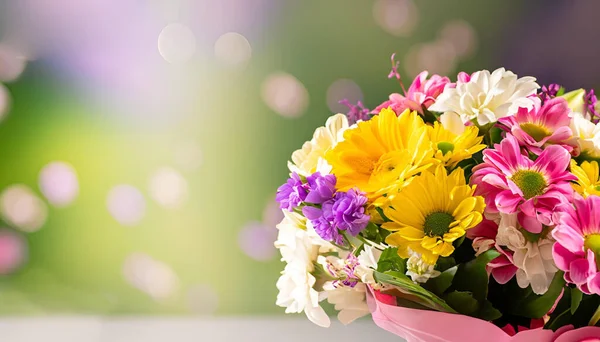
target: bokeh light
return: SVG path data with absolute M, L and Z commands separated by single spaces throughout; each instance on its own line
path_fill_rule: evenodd
M 273 111 L 285 117 L 294 118 L 302 115 L 308 106 L 309 98 L 308 92 L 304 86 L 297 78 L 290 74 L 283 72 L 278 72 L 268 76 L 262 85 L 262 99 Z
M 12 273 L 25 263 L 27 256 L 27 245 L 25 239 L 14 231 L 7 229 L 0 229 L 0 275 L 4 275 Z
M 279 203 L 276 201 L 274 197 L 268 200 L 263 211 L 262 220 L 263 224 L 267 226 L 274 227 L 282 221 L 284 217 L 283 213 L 279 206 Z
M 348 108 L 344 105 L 339 103 L 340 100 L 347 99 L 351 103 L 356 103 L 359 101 L 363 101 L 363 94 L 361 88 L 353 80 L 347 79 L 338 79 L 332 83 L 329 87 L 327 91 L 327 103 L 329 108 L 332 113 L 343 113 L 347 112 Z
M 383 30 L 392 35 L 401 37 L 410 35 L 417 25 L 419 18 L 418 10 L 412 0 L 376 0 L 373 9 L 373 15 L 376 22 Z
M 187 295 L 188 304 L 190 311 L 196 315 L 203 316 L 211 316 L 217 311 L 219 303 L 219 299 L 218 295 L 213 287 L 208 284 L 199 284 L 194 286 L 193 286 L 188 290 Z
M 196 51 L 196 37 L 190 28 L 180 23 L 171 23 L 162 30 L 158 38 L 158 49 L 162 57 L 169 63 L 184 63 L 190 61 Z
M 179 279 L 170 266 L 163 262 L 154 259 L 149 255 L 142 253 L 133 253 L 126 258 L 123 267 L 123 274 L 127 282 L 132 286 L 145 293 L 154 299 L 159 300 L 164 300 L 169 298 L 178 290 L 179 284 Z
M 431 74 L 437 74 L 446 75 L 451 73 L 455 68 L 457 63 L 456 54 L 454 48 L 450 42 L 443 40 L 438 40 L 433 42 L 418 44 L 412 47 L 406 54 L 404 64 L 405 68 L 409 74 L 409 76 L 416 76 L 420 71 L 427 70 Z
M 439 33 L 439 39 L 448 41 L 454 48 L 457 57 L 463 59 L 472 56 L 477 47 L 477 34 L 473 27 L 467 22 L 463 20 L 456 20 L 445 23 Z
M 5 44 L 0 43 L 0 82 L 8 82 L 13 81 L 19 77 L 25 68 L 26 64 L 26 58 L 16 50 Z
M 5 220 L 10 224 L 26 232 L 33 232 L 39 230 L 43 226 L 47 219 L 48 211 L 46 204 L 26 185 L 18 184 L 7 187 L 0 195 L 0 209 Z
M 6 115 L 10 107 L 10 95 L 7 88 L 4 85 L 0 83 L 0 121 Z
M 117 222 L 125 226 L 133 226 L 139 223 L 144 217 L 146 209 L 146 203 L 143 195 L 138 189 L 130 185 L 122 184 L 114 187 L 109 191 L 106 204 L 109 212 Z
M 252 48 L 246 37 L 236 32 L 229 32 L 220 36 L 215 43 L 214 48 L 215 57 L 221 62 L 230 66 L 243 66 L 247 64 L 251 57 L 252 53 Z
M 62 207 L 69 205 L 76 198 L 79 193 L 79 185 L 77 175 L 75 169 L 69 164 L 64 162 L 56 161 L 45 165 L 40 172 L 39 179 L 39 185 L 41 191 L 49 202 L 55 206 Z
M 170 167 L 161 167 L 151 175 L 149 183 L 149 192 L 152 199 L 162 206 L 168 208 L 175 208 L 181 206 L 186 201 L 188 194 L 188 184 L 185 178 L 176 170 Z
M 242 228 L 239 234 L 238 239 L 239 246 L 246 255 L 255 260 L 260 261 L 267 261 L 273 259 L 276 254 L 276 250 L 274 245 L 277 235 L 277 231 L 274 226 L 269 226 L 259 222 L 250 222 Z

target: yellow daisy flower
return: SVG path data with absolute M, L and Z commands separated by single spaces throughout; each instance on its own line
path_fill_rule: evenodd
M 472 157 L 472 155 L 484 149 L 487 145 L 481 144 L 483 137 L 478 137 L 479 129 L 475 126 L 470 126 L 464 127 L 464 131 L 460 134 L 456 134 L 446 129 L 440 122 L 435 122 L 433 126 L 429 126 L 429 137 L 433 144 L 435 152 L 435 158 L 443 162 L 446 167 L 453 168 L 461 161 Z
M 366 193 L 371 200 L 402 187 L 416 174 L 438 162 L 433 157 L 433 148 L 427 132 L 427 126 L 416 112 L 407 110 L 398 116 L 390 109 L 385 109 L 368 121 L 361 122 L 345 131 L 343 136 L 344 140 L 326 153 L 325 158 L 332 168 L 332 173 L 336 176 L 338 190 L 345 191 L 355 187 Z
M 425 171 L 416 177 L 389 202 L 389 207 L 384 208 L 384 213 L 392 222 L 383 223 L 382 227 L 392 232 L 385 241 L 390 245 L 398 247 L 398 254 L 403 258 L 409 258 L 409 249 L 422 255 L 424 261 L 430 264 L 435 264 L 439 256 L 450 256 L 454 251 L 453 241 L 465 235 L 466 230 L 474 227 L 481 222 L 485 204 L 482 196 L 472 196 L 476 187 L 467 185 L 463 171 L 460 167 L 448 174 L 444 167 L 440 165 L 433 171 Z
M 592 195 L 600 196 L 600 172 L 598 162 L 594 161 L 583 161 L 580 166 L 573 160 L 571 160 L 571 171 L 578 179 L 575 183 L 571 183 L 575 191 L 585 197 Z

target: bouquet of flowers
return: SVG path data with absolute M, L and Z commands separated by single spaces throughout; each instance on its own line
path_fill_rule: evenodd
M 294 152 L 288 165 L 291 177 L 277 190 L 277 199 L 284 214 L 276 244 L 286 265 L 278 281 L 277 304 L 290 313 L 304 312 L 311 321 L 326 328 L 331 321 L 320 303 L 325 300 L 334 306 L 340 321 L 345 324 L 370 313 L 377 325 L 410 341 L 600 341 L 600 170 L 600 121 L 595 93 L 581 89 L 568 92 L 556 84 L 540 87 L 534 77 L 520 77 L 504 69 L 459 74 L 455 83 L 450 78 L 421 72 L 406 91 L 392 55 L 392 70 L 388 78 L 397 78 L 404 94 L 397 93 L 371 111 L 361 104 L 351 105 L 348 113 L 332 115 L 299 150 Z

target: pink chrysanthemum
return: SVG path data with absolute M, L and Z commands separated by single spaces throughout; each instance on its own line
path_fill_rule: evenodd
M 600 210 L 600 196 L 590 196 L 586 199 L 580 198 L 574 199 L 574 205 L 560 215 L 559 222 L 552 234 L 556 241 L 553 247 L 553 257 L 557 267 L 565 272 L 565 280 L 578 286 L 586 294 L 600 294 L 600 275 L 598 268 L 600 253 Z
M 422 71 L 415 79 L 404 96 L 398 93 L 394 93 L 389 96 L 389 100 L 376 107 L 371 113 L 374 114 L 378 114 L 381 110 L 389 107 L 396 112 L 397 115 L 401 114 L 404 110 L 408 109 L 423 113 L 423 107 L 428 108 L 442 92 L 447 85 L 454 86 L 453 85 L 448 77 L 443 77 L 436 74 L 432 75 L 430 79 L 427 79 L 428 73 L 427 71 Z
M 549 145 L 561 145 L 570 152 L 573 148 L 571 140 L 572 136 L 572 132 L 569 127 L 571 120 L 569 116 L 570 112 L 567 102 L 564 98 L 555 98 L 547 100 L 541 107 L 539 102 L 530 110 L 521 107 L 515 115 L 499 119 L 501 127 L 512 134 L 518 141 L 520 145 L 526 148 L 533 153 L 540 154 L 545 147 Z
M 483 163 L 474 167 L 470 183 L 478 185 L 474 195 L 484 196 L 486 203 L 486 212 L 491 213 L 503 212 L 507 214 L 518 213 L 518 220 L 520 224 L 532 233 L 540 233 L 544 225 L 548 226 L 553 224 L 553 213 L 564 205 L 569 204 L 573 196 L 573 191 L 569 181 L 576 180 L 575 176 L 566 170 L 570 161 L 569 152 L 561 146 L 553 145 L 546 148 L 534 162 L 526 155 L 522 154 L 517 139 L 509 133 L 505 139 L 493 149 L 484 150 Z

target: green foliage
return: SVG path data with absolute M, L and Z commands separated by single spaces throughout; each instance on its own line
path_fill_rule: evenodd
M 497 309 L 493 306 L 493 305 L 489 300 L 485 300 L 481 305 L 477 314 L 477 317 L 484 320 L 491 321 L 496 320 L 502 317 L 502 313 Z
M 383 273 L 376 271 L 374 274 L 375 279 L 379 282 L 396 286 L 401 292 L 397 295 L 402 299 L 410 301 L 431 309 L 438 311 L 453 313 L 457 312 L 443 300 L 433 293 L 416 284 L 403 273 L 392 271 L 390 271 Z
M 452 257 L 440 257 L 437 262 L 436 265 L 436 269 L 441 272 L 443 272 L 450 268 L 451 268 L 457 265 L 456 260 Z
M 593 295 L 585 295 L 575 288 L 570 288 L 566 287 L 563 296 L 554 310 L 544 328 L 555 330 L 565 325 L 571 324 L 575 326 L 576 328 L 586 326 L 590 323 L 590 320 L 599 306 L 600 304 L 600 297 Z M 573 299 L 573 297 L 578 297 L 581 293 L 581 299 L 574 312 L 572 309 L 573 303 L 578 301 L 577 298 Z
M 428 280 L 424 285 L 422 286 L 439 296 L 442 296 L 443 294 L 451 285 L 458 268 L 458 266 L 454 266 L 444 271 L 437 277 Z
M 583 297 L 583 293 L 578 289 L 576 288 L 572 288 L 570 289 L 571 297 L 571 301 L 570 310 L 571 314 L 574 314 L 579 306 Z
M 392 271 L 399 272 L 403 274 L 406 272 L 406 260 L 401 258 L 400 257 L 397 252 L 397 248 L 391 247 L 384 250 L 381 255 L 377 264 L 377 271 L 383 273 L 388 271 Z
M 445 298 L 446 302 L 459 313 L 466 315 L 473 315 L 478 311 L 479 307 L 479 303 L 473 296 L 472 292 L 454 291 L 447 294 Z
M 517 301 L 511 313 L 530 318 L 540 318 L 547 314 L 554 304 L 561 293 L 565 285 L 565 282 L 562 271 L 558 271 L 555 275 L 551 284 L 547 292 L 542 295 L 537 295 L 528 288 L 529 294 L 523 297 L 521 300 Z
M 501 254 L 493 248 L 481 254 L 475 259 L 463 264 L 459 265 L 458 269 L 453 282 L 453 286 L 456 290 L 465 291 L 469 291 L 473 293 L 474 298 L 481 302 L 486 299 L 488 290 L 488 280 L 489 278 L 486 269 L 486 264 Z
M 380 243 L 384 242 L 386 237 L 390 234 L 389 233 L 388 231 L 371 222 L 370 222 L 365 229 L 361 233 L 362 236 L 369 240 L 379 244 Z

